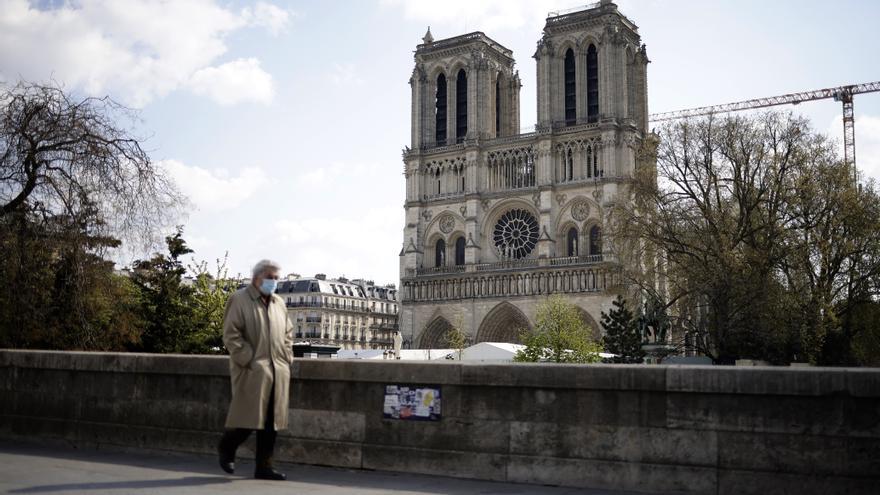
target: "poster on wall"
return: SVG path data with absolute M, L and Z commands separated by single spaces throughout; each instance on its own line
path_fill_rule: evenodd
M 391 419 L 425 421 L 439 421 L 441 417 L 441 387 L 402 385 L 386 385 L 385 389 L 383 413 L 384 418 Z

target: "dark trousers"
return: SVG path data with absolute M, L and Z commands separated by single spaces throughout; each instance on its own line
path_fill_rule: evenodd
M 256 431 L 256 465 L 258 469 L 267 468 L 272 467 L 272 460 L 277 433 L 274 427 L 274 384 L 270 395 L 264 428 Z M 250 436 L 252 430 L 241 428 L 226 430 L 220 442 L 220 448 L 229 453 L 233 456 L 238 447 Z

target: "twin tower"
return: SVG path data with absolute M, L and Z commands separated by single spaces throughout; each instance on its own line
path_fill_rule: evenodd
M 534 57 L 537 62 L 537 123 L 533 132 L 520 133 L 520 82 L 512 52 L 480 31 L 438 41 L 428 32 L 415 51 L 415 65 L 410 82 L 412 88 L 411 143 L 404 151 L 406 186 L 406 221 L 400 258 L 402 302 L 399 327 L 411 347 L 442 348 L 447 330 L 454 326 L 464 331 L 473 342 L 490 341 L 516 342 L 534 326 L 537 305 L 550 294 L 559 294 L 580 308 L 582 319 L 598 333 L 599 313 L 609 307 L 618 271 L 602 233 L 608 207 L 632 176 L 641 144 L 647 133 L 647 56 L 636 27 L 610 0 L 604 0 L 586 9 L 548 17 Z

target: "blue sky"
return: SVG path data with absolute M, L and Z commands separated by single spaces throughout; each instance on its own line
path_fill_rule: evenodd
M 42 80 L 53 77 L 78 93 L 107 94 L 142 111 L 140 129 L 153 158 L 170 172 L 193 203 L 188 217 L 180 220 L 197 259 L 213 260 L 228 251 L 232 273 L 244 273 L 262 257 L 277 259 L 287 272 L 369 278 L 382 283 L 397 282 L 403 215 L 404 183 L 400 150 L 408 144 L 412 53 L 429 24 L 436 40 L 479 29 L 514 52 L 523 83 L 521 125 L 528 129 L 535 121 L 535 66 L 532 57 L 547 12 L 579 5 L 569 1 L 538 0 L 358 1 L 254 2 L 93 0 L 29 3 L 25 0 L 0 0 L 0 78 Z M 651 113 L 880 79 L 880 55 L 876 33 L 880 1 L 705 1 L 619 0 L 620 10 L 638 25 L 650 59 L 648 81 Z M 863 172 L 880 179 L 880 93 L 856 96 L 857 155 Z M 841 139 L 840 105 L 830 100 L 791 107 L 811 119 L 815 128 Z

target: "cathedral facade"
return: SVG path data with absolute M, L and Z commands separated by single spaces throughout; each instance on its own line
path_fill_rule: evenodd
M 534 329 L 537 304 L 556 293 L 580 308 L 582 317 L 599 337 L 600 312 L 609 310 L 621 274 L 602 231 L 618 192 L 633 176 L 636 154 L 647 134 L 647 56 L 636 25 L 619 12 L 615 3 L 605 0 L 583 10 L 548 17 L 534 57 L 537 64 L 537 122 L 534 132 L 519 133 L 520 82 L 512 52 L 480 31 L 436 41 L 429 31 L 416 50 L 412 79 L 411 145 L 404 150 L 404 172 L 406 179 L 405 227 L 400 257 L 401 295 L 400 330 L 411 347 L 443 348 L 448 328 L 460 327 L 473 341 L 518 342 L 521 331 Z

